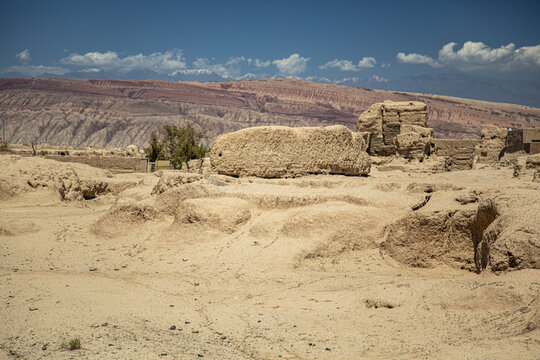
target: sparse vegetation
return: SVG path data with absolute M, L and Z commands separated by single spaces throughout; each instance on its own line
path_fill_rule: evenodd
M 9 152 L 10 150 L 9 145 L 6 143 L 0 143 L 0 152 Z
M 69 345 L 69 349 L 72 350 L 80 349 L 81 347 L 81 342 L 79 338 L 74 338 L 70 340 Z
M 40 156 L 44 156 L 48 155 L 48 151 L 45 150 L 41 150 L 39 153 Z
M 160 141 L 155 132 L 152 133 L 149 147 L 145 148 L 145 155 L 153 162 L 162 159 L 168 159 L 175 169 L 180 169 L 182 164 L 194 159 L 202 159 L 210 149 L 203 144 L 203 140 L 208 136 L 192 122 L 189 122 L 182 127 L 170 126 L 165 126 L 162 131 L 162 137 Z
M 60 347 L 64 350 L 77 350 L 81 348 L 81 342 L 79 338 L 73 338 L 67 343 L 63 342 Z
M 160 141 L 155 131 L 151 133 L 151 138 L 149 143 L 149 147 L 148 147 L 144 149 L 146 157 L 152 162 L 163 159 L 164 157 L 163 149 L 163 145 Z

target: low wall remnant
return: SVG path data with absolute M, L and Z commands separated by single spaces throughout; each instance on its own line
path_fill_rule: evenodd
M 340 125 L 325 127 L 304 127 L 294 128 L 279 126 L 256 127 L 244 129 L 239 131 L 218 136 L 212 148 L 210 155 L 212 169 L 220 174 L 236 176 L 254 176 L 266 178 L 292 177 L 313 174 L 367 175 L 370 170 L 370 159 L 366 152 L 366 141 L 365 134 L 355 133 Z

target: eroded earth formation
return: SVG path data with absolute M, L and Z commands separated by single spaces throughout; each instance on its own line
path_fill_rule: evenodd
M 7 358 L 102 359 L 124 358 L 297 359 L 385 359 L 408 358 L 481 359 L 536 358 L 540 352 L 540 177 L 540 155 L 500 154 L 500 140 L 505 133 L 486 128 L 476 143 L 432 139 L 424 103 L 375 103 L 358 121 L 358 133 L 341 126 L 314 128 L 261 127 L 219 136 L 208 160 L 191 170 L 117 174 L 85 165 L 10 154 L 0 155 L 0 243 L 1 255 L 0 355 Z M 65 344 L 77 337 L 82 349 L 70 351 Z

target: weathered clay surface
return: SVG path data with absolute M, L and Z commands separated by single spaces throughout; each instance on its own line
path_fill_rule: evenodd
M 109 172 L 81 164 L 68 164 L 35 157 L 23 157 L 16 155 L 0 157 L 0 167 L 4 170 L 0 179 L 0 190 L 5 190 L 5 196 L 0 196 L 0 199 L 14 198 L 32 189 L 46 188 L 59 195 L 60 199 L 66 201 L 92 199 L 100 195 L 110 193 L 115 194 L 135 184 L 117 179 Z
M 493 164 L 497 163 L 502 156 L 506 145 L 507 129 L 491 125 L 483 125 L 481 129 L 481 140 L 476 149 L 478 157 L 477 163 Z
M 540 268 L 540 196 L 530 194 L 526 196 L 497 196 L 493 199 L 489 199 L 479 204 L 476 222 L 482 225 L 478 228 L 484 231 L 480 234 L 476 234 L 475 243 L 476 264 L 478 272 L 488 268 L 494 271 L 498 271 L 511 269 Z
M 371 155 L 380 155 L 385 156 L 395 154 L 397 150 L 400 154 L 410 158 L 422 159 L 429 150 L 429 145 L 426 149 L 424 145 L 429 144 L 429 139 L 433 131 L 428 132 L 419 128 L 427 128 L 427 107 L 425 103 L 413 101 L 409 102 L 398 102 L 386 101 L 384 102 L 371 105 L 369 109 L 360 115 L 358 120 L 357 129 L 360 132 L 369 132 L 371 136 L 368 150 Z M 425 151 L 418 151 L 424 147 Z M 398 137 L 402 134 L 404 134 L 399 140 Z
M 449 171 L 458 170 L 468 170 L 472 168 L 475 154 L 475 148 L 478 144 L 480 140 L 466 139 L 462 140 L 448 139 L 431 139 L 432 146 L 431 153 L 445 158 L 445 169 Z
M 343 126 L 336 125 L 324 128 L 261 127 L 246 129 L 240 131 L 219 136 L 215 142 L 210 155 L 212 169 L 221 174 L 237 176 L 256 176 L 265 178 L 286 177 L 292 177 L 310 174 L 325 174 L 368 175 L 370 168 L 370 161 L 365 151 L 364 135 L 353 133 Z
M 417 213 L 414 212 L 387 228 L 387 238 L 382 247 L 389 255 L 401 262 L 414 267 L 430 268 L 442 263 L 455 267 L 474 270 L 474 245 L 471 239 L 471 226 L 474 219 L 475 211 L 469 210 L 434 211 Z
M 396 145 L 398 154 L 408 159 L 413 159 L 422 160 L 429 154 L 433 132 L 433 129 L 416 125 L 401 125 L 401 133 L 396 138 Z

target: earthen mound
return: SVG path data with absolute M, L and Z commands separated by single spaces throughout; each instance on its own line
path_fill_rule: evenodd
M 221 135 L 216 139 L 210 155 L 212 169 L 220 174 L 236 176 L 254 176 L 266 178 L 291 177 L 314 174 L 368 175 L 370 168 L 370 161 L 365 151 L 366 147 L 365 138 L 360 134 L 354 133 L 343 126 L 336 125 L 324 128 L 315 128 L 261 127 L 245 129 L 232 133 Z
M 95 234 L 102 235 L 108 237 L 130 232 L 139 229 L 149 222 L 159 219 L 161 215 L 154 207 L 145 203 L 136 201 L 128 198 L 120 199 L 101 217 L 97 220 L 92 229 Z
M 485 227 L 481 236 L 476 235 L 477 250 L 476 251 L 478 272 L 488 267 L 493 271 L 498 271 L 512 269 L 540 268 L 540 195 L 535 197 L 528 196 L 524 197 L 520 196 L 511 198 L 504 196 L 498 196 L 491 200 L 485 201 L 479 205 L 478 218 L 482 220 Z
M 16 197 L 27 192 L 28 191 L 27 187 L 23 185 L 19 185 L 7 179 L 0 179 L 0 201 L 8 200 Z
M 134 184 L 130 182 L 126 183 L 115 179 L 110 172 L 81 164 L 68 164 L 42 158 L 14 156 L 0 156 L 0 166 L 4 171 L 0 180 L 1 184 L 9 183 L 9 185 L 0 185 L 8 190 L 6 193 L 9 198 L 25 191 L 20 189 L 45 189 L 57 194 L 61 200 L 75 200 L 92 199 L 100 195 L 108 193 L 116 193 Z
M 434 267 L 440 264 L 445 264 L 455 267 L 480 272 L 486 269 L 501 271 L 513 269 L 540 268 L 540 198 L 538 194 L 525 196 L 517 193 L 505 193 L 491 197 L 479 202 L 475 209 L 471 209 L 479 199 L 473 191 L 474 201 L 460 201 L 459 203 L 465 206 L 464 210 L 452 210 L 437 209 L 427 212 L 413 212 L 397 222 L 387 227 L 387 238 L 381 246 L 384 251 L 400 262 L 417 267 Z
M 186 184 L 172 188 L 158 195 L 155 200 L 155 205 L 157 209 L 169 215 L 173 215 L 177 214 L 180 205 L 184 200 L 193 199 L 204 198 L 212 196 L 219 196 L 218 192 L 210 186 L 198 182 Z
M 412 213 L 395 223 L 387 227 L 387 236 L 385 241 L 382 245 L 382 249 L 395 259 L 401 262 L 414 267 L 430 268 L 442 264 L 446 264 L 454 267 L 474 270 L 474 245 L 471 235 L 471 227 L 475 217 L 475 211 L 443 211 L 420 213 Z
M 187 199 L 180 204 L 174 221 L 173 226 L 196 226 L 201 227 L 205 230 L 215 230 L 226 233 L 233 233 L 240 226 L 248 222 L 251 218 L 251 214 L 247 201 L 236 198 L 220 197 L 222 198 L 207 198 Z
M 12 236 L 23 235 L 29 233 L 33 233 L 39 231 L 39 227 L 36 224 L 29 220 L 21 219 L 22 220 L 9 221 L 11 222 L 4 221 L 0 222 L 0 236 Z
M 152 195 L 158 195 L 163 193 L 173 188 L 186 184 L 194 183 L 203 179 L 203 175 L 181 172 L 174 172 L 170 171 L 161 173 L 160 179 L 152 191 Z

